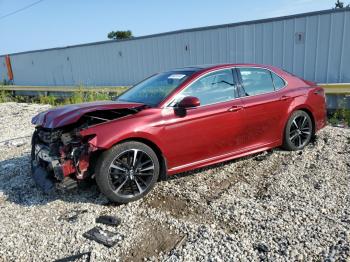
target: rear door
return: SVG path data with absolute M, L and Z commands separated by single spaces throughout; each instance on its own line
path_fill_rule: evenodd
M 255 148 L 262 147 L 267 144 L 276 142 L 280 140 L 283 133 L 284 124 L 288 108 L 293 99 L 293 98 L 287 95 L 285 91 L 286 82 L 279 76 L 267 69 L 255 67 L 241 67 L 236 69 L 240 80 L 240 93 L 244 109 L 244 117 L 246 129 L 244 137 L 246 141 L 245 144 L 248 148 Z
M 232 69 L 226 69 L 213 72 L 201 77 L 180 93 L 172 104 L 173 106 L 185 96 L 194 96 L 199 98 L 201 104 L 199 107 L 188 109 L 185 116 L 178 116 L 172 107 L 165 108 L 164 117 L 164 127 L 162 137 L 164 137 L 164 142 L 169 148 L 168 158 L 170 170 L 177 167 L 182 167 L 193 164 L 196 162 L 227 154 L 240 148 L 242 143 L 241 137 L 244 132 L 243 121 L 242 104 L 236 93 L 236 84 L 233 75 Z

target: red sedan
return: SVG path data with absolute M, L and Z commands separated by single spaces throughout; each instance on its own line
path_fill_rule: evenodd
M 301 150 L 309 143 L 313 135 L 326 124 L 326 111 L 324 90 L 314 83 L 306 81 L 275 67 L 251 64 L 225 64 L 226 65 L 190 67 L 173 70 L 153 75 L 122 94 L 114 101 L 87 103 L 54 108 L 35 116 L 32 121 L 36 126 L 32 144 L 32 170 L 34 179 L 44 190 L 49 191 L 56 186 L 68 188 L 87 178 L 95 178 L 100 189 L 110 200 L 121 203 L 125 203 L 139 199 L 148 193 L 153 187 L 158 179 L 171 175 L 281 146 L 288 150 Z

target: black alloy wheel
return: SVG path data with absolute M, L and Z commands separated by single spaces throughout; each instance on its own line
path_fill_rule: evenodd
M 304 111 L 298 110 L 293 113 L 290 118 L 287 124 L 285 129 L 284 140 L 284 147 L 288 150 L 300 150 L 304 148 L 310 141 L 312 137 L 313 133 L 313 126 L 312 121 L 308 113 Z
M 102 154 L 96 168 L 96 181 L 102 193 L 104 193 L 112 202 L 126 203 L 137 200 L 147 194 L 151 190 L 158 179 L 159 173 L 159 162 L 156 154 L 150 147 L 142 143 L 132 141 L 116 145 L 111 149 Z
M 152 178 L 154 175 L 154 171 L 155 167 L 151 157 L 148 156 L 146 152 L 138 149 L 130 149 L 119 154 L 113 161 L 110 165 L 109 174 L 110 181 L 112 185 L 114 192 L 121 197 L 133 197 L 143 193 L 152 183 Z

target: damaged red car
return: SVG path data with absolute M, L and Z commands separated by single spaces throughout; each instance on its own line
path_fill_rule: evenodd
M 34 117 L 32 122 L 36 127 L 32 141 L 32 155 L 31 166 L 34 179 L 46 192 L 56 187 L 71 188 L 84 179 L 95 179 L 101 192 L 112 201 L 125 203 L 139 199 L 148 193 L 159 179 L 175 174 L 281 146 L 288 150 L 301 150 L 307 145 L 318 130 L 326 125 L 326 111 L 324 90 L 313 83 L 299 78 L 275 67 L 251 64 L 226 64 L 224 65 L 188 67 L 155 74 L 128 90 L 113 101 L 86 103 L 53 108 Z

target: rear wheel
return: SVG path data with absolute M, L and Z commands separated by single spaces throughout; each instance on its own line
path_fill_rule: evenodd
M 156 153 L 148 146 L 139 142 L 130 141 L 116 145 L 111 149 L 102 154 L 96 167 L 96 181 L 102 193 L 111 201 L 121 203 L 126 203 L 140 199 L 144 196 L 154 187 L 159 175 L 159 163 Z
M 313 132 L 313 128 L 312 121 L 309 115 L 304 111 L 298 110 L 293 113 L 290 117 L 285 128 L 284 135 L 284 142 L 283 147 L 288 150 L 300 150 L 304 148 L 310 141 L 312 137 Z

